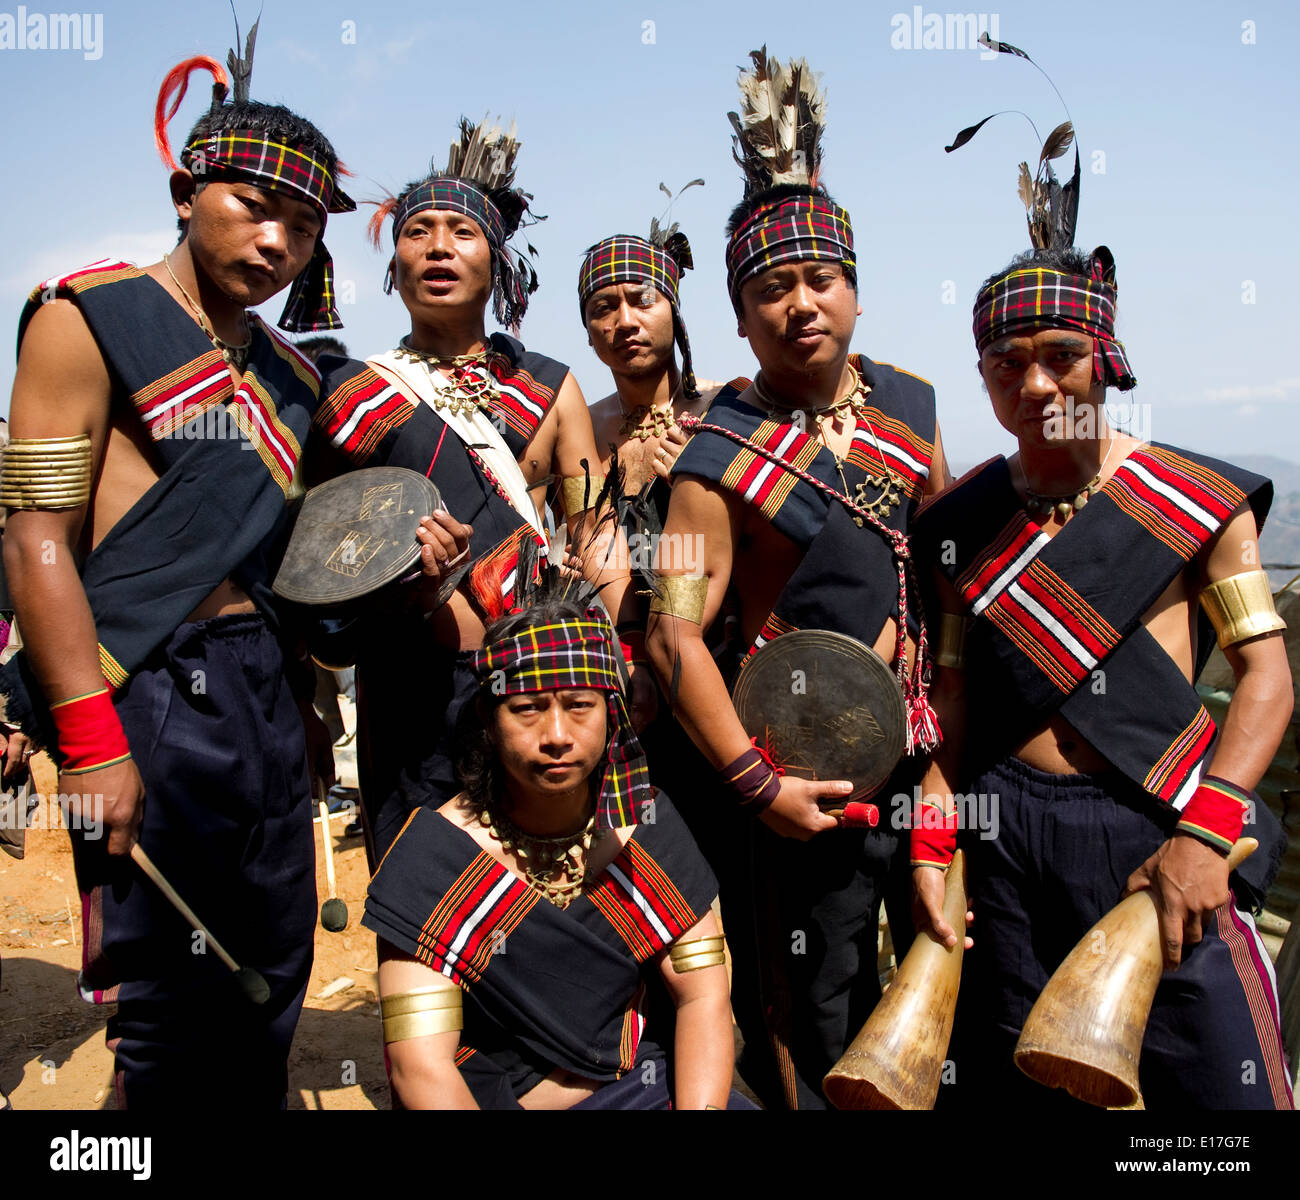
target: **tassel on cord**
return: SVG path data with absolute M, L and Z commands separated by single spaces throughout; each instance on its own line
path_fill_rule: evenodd
M 213 77 L 213 108 L 218 107 L 223 102 L 228 89 L 228 79 L 225 69 L 215 60 L 207 56 L 199 55 L 184 61 L 172 68 L 162 82 L 155 106 L 154 129 L 155 143 L 164 165 L 171 171 L 179 168 L 171 150 L 166 131 L 167 125 L 176 114 L 187 93 L 190 75 L 197 69 L 208 70 Z

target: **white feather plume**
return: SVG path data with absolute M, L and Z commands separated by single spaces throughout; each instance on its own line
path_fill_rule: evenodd
M 739 73 L 740 111 L 727 114 L 733 127 L 733 156 L 744 172 L 746 196 L 781 183 L 817 185 L 821 166 L 821 139 L 825 124 L 826 100 L 819 84 L 820 76 L 813 72 L 804 58 L 794 59 L 785 64 L 768 57 L 765 46 L 751 53 L 752 68 Z

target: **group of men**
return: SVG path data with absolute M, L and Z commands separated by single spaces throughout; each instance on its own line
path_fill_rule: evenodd
M 107 836 L 75 846 L 85 935 L 84 994 L 118 1004 L 109 1024 L 121 1105 L 284 1104 L 287 1055 L 310 972 L 315 900 L 309 775 L 329 768 L 299 621 L 282 618 L 269 588 L 299 485 L 365 466 L 404 466 L 434 480 L 445 506 L 420 523 L 419 579 L 390 587 L 346 631 L 357 666 L 358 754 L 367 852 L 377 866 L 412 816 L 457 796 L 455 728 L 478 688 L 488 612 L 463 567 L 495 564 L 506 608 L 534 559 L 553 551 L 544 508 L 560 507 L 573 569 L 598 588 L 626 659 L 628 710 L 647 747 L 650 779 L 672 797 L 718 878 L 745 1081 L 767 1107 L 825 1107 L 821 1082 L 878 1000 L 877 925 L 883 901 L 900 955 L 911 931 L 956 944 L 941 914 L 943 867 L 969 837 L 975 921 L 954 1051 L 956 1085 L 944 1099 L 975 1105 L 1018 1088 L 1009 1048 L 1040 988 L 1077 939 L 1128 887 L 1152 890 L 1169 965 L 1141 1061 L 1148 1105 L 1291 1107 L 1269 963 L 1231 891 L 1225 859 L 1290 715 L 1291 679 L 1255 547 L 1272 485 L 1200 454 L 1140 443 L 1105 425 L 1104 391 L 1135 383 L 1115 331 L 1115 273 L 1107 251 L 1035 250 L 988 279 L 974 304 L 978 365 L 996 417 L 1019 447 L 951 484 L 929 383 L 851 349 L 860 303 L 851 217 L 817 182 L 819 163 L 780 178 L 753 173 L 727 227 L 727 290 L 760 371 L 720 388 L 695 379 L 678 287 L 691 250 L 677 229 L 597 242 L 579 269 L 580 317 L 615 390 L 589 409 L 568 367 L 486 327 L 487 308 L 516 332 L 537 280 L 509 241 L 527 215 L 509 134 L 465 124 L 448 162 L 379 206 L 372 232 L 392 218 L 388 279 L 411 317 L 397 346 L 362 361 L 327 355 L 315 364 L 248 310 L 291 288 L 281 328 L 295 332 L 337 328 L 325 220 L 352 210 L 330 142 L 288 109 L 224 95 L 222 69 L 206 58 L 181 64 L 165 81 L 159 113 L 198 67 L 218 78 L 215 104 L 192 129 L 170 179 L 182 239 L 158 264 L 100 263 L 42 283 L 24 311 L 1 501 L 11 509 L 4 555 L 25 651 L 3 669 L 4 719 L 58 755 L 59 790 L 99 806 Z M 925 796 L 910 830 L 837 820 L 853 784 L 788 775 L 746 734 L 728 692 L 737 659 L 798 628 L 850 634 L 892 666 L 906 700 L 909 749 L 880 793 Z M 128 856 L 136 840 L 271 986 L 266 1004 L 250 1006 Z M 1211 620 L 1239 682 L 1218 734 L 1191 685 L 1211 646 Z M 1000 797 L 1000 835 L 957 829 L 952 796 L 983 791 Z M 628 548 L 659 544 L 657 569 L 641 571 Z M 230 436 L 184 435 L 219 414 Z M 1246 882 L 1257 900 L 1280 850 Z

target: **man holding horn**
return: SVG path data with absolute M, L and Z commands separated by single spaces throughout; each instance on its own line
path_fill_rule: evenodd
M 1244 829 L 1265 845 L 1232 879 L 1237 897 L 1259 903 L 1276 868 L 1281 829 L 1251 792 L 1276 751 L 1292 709 L 1291 677 L 1256 539 L 1273 494 L 1269 481 L 1201 454 L 1138 440 L 1109 426 L 1104 405 L 1108 387 L 1127 392 L 1137 383 L 1116 332 L 1117 272 L 1106 246 L 1085 254 L 1072 246 L 1079 171 L 1074 178 L 1064 191 L 1044 188 L 1030 210 L 1031 249 L 984 282 L 974 302 L 974 332 L 980 372 L 997 420 L 1017 441 L 1017 454 L 985 463 L 921 509 L 914 534 L 918 558 L 939 574 L 937 707 L 947 736 L 924 781 L 912 838 L 918 922 L 951 945 L 959 934 L 941 920 L 942 869 L 959 837 L 969 856 L 975 947 L 966 957 L 952 1058 L 957 1063 L 955 1101 L 978 1105 L 1044 1101 L 1013 1065 L 1012 1050 L 1029 1009 L 1060 961 L 1124 892 L 1149 888 L 1158 912 L 1167 973 L 1155 1000 L 1139 1066 L 1146 1107 L 1289 1108 L 1292 1102 L 1268 957 L 1230 888 L 1226 853 Z M 1218 730 L 1192 687 L 1217 635 L 1238 682 L 1226 719 Z M 998 830 L 958 829 L 952 797 L 958 792 L 998 798 Z

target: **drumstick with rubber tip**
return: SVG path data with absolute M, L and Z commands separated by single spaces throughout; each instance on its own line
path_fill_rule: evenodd
M 254 1004 L 263 1005 L 270 997 L 270 989 L 264 977 L 253 968 L 240 966 L 206 927 L 161 873 L 138 842 L 131 847 L 130 855 L 133 860 L 196 931 L 200 932 L 219 958 L 233 973 L 247 999 Z
M 329 825 L 329 811 L 322 784 L 317 779 L 313 785 L 319 811 L 327 881 L 328 897 L 322 904 L 320 912 L 321 927 L 330 932 L 340 932 L 346 928 L 349 919 L 346 904 L 337 898 L 336 878 L 331 835 Z

